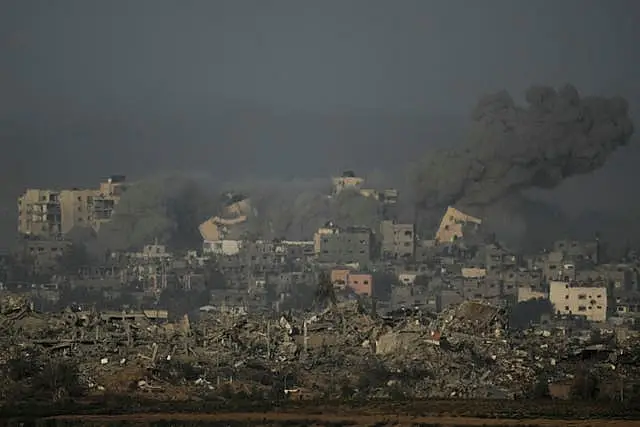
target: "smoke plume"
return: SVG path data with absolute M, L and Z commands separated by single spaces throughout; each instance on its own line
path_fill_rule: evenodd
M 535 210 L 540 217 L 560 219 L 555 213 L 544 212 L 523 201 L 521 191 L 532 187 L 553 188 L 570 176 L 589 173 L 599 168 L 616 149 L 627 144 L 633 132 L 626 101 L 619 98 L 580 97 L 571 85 L 557 90 L 547 87 L 533 87 L 526 92 L 526 107 L 518 106 L 505 91 L 482 98 L 473 111 L 469 144 L 461 149 L 433 152 L 417 168 L 412 180 L 414 195 L 402 191 L 401 202 L 410 199 L 423 211 L 418 226 L 425 236 L 430 235 L 429 214 L 439 220 L 444 206 L 457 205 L 487 219 L 494 218 L 494 228 L 514 240 L 531 235 L 539 227 L 531 227 L 530 214 Z M 381 216 L 381 207 L 378 201 L 347 190 L 336 197 L 330 197 L 330 179 L 306 181 L 266 181 L 257 179 L 231 183 L 220 182 L 184 174 L 175 176 L 149 179 L 133 186 L 123 198 L 112 221 L 100 231 L 99 238 L 110 249 L 136 248 L 156 240 L 176 248 L 198 247 L 201 243 L 197 228 L 201 221 L 220 213 L 220 195 L 229 191 L 250 196 L 255 211 L 248 224 L 250 233 L 261 238 L 309 239 L 317 228 L 330 220 L 342 226 L 359 225 L 377 229 Z M 398 209 L 407 213 L 414 209 Z
M 248 231 L 251 235 L 264 239 L 284 238 L 291 239 L 309 239 L 317 229 L 330 220 L 341 226 L 364 226 L 377 229 L 381 216 L 380 204 L 377 200 L 365 197 L 354 191 L 345 191 L 336 197 L 329 197 L 331 187 L 329 178 L 322 180 L 299 180 L 283 181 L 247 180 L 239 182 L 217 182 L 209 178 L 187 174 L 175 174 L 149 178 L 134 184 L 123 196 L 111 221 L 101 228 L 98 237 L 102 248 L 113 250 L 132 250 L 157 241 L 174 249 L 198 248 L 202 243 L 198 228 L 200 223 L 213 216 L 220 214 L 223 204 L 221 195 L 231 192 L 249 197 L 254 211 L 248 222 Z
M 548 87 L 532 87 L 526 93 L 527 107 L 517 106 L 509 94 L 502 92 L 482 98 L 473 111 L 469 144 L 461 149 L 432 152 L 417 168 L 413 179 L 417 205 L 425 210 L 441 208 L 448 205 L 469 206 L 487 206 L 505 197 L 533 187 L 554 188 L 567 178 L 576 175 L 589 173 L 601 167 L 616 149 L 627 144 L 633 132 L 627 102 L 622 98 L 580 97 L 575 87 L 568 85 L 558 90 Z
M 117 251 L 135 249 L 156 242 L 169 245 L 174 249 L 184 249 L 197 247 L 202 243 L 197 226 L 219 208 L 219 200 L 206 177 L 189 174 L 171 174 L 169 175 L 151 177 L 133 184 L 123 195 L 111 220 L 100 228 L 98 238 L 101 248 Z

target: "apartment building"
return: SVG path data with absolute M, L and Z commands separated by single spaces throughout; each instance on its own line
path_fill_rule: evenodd
M 66 189 L 62 190 L 38 189 L 27 189 L 18 199 L 18 230 L 21 235 L 50 239 L 54 239 L 63 236 L 76 226 L 86 226 L 98 231 L 101 225 L 110 220 L 116 206 L 126 188 L 124 176 L 113 176 L 103 182 L 97 189 Z
M 387 220 L 380 223 L 381 249 L 383 259 L 399 259 L 413 257 L 415 249 L 415 244 L 414 225 L 397 223 Z
M 362 265 L 366 265 L 371 261 L 372 251 L 372 241 L 373 237 L 370 229 L 363 227 L 350 227 L 342 229 L 332 223 L 328 223 L 325 227 L 319 229 L 314 236 L 314 248 L 318 262 L 339 264 L 356 263 Z
M 607 290 L 605 286 L 580 286 L 562 281 L 550 281 L 550 287 L 549 298 L 555 309 L 559 314 L 584 316 L 588 320 L 596 322 L 601 322 L 606 320 L 607 316 Z
M 18 198 L 18 230 L 21 234 L 34 236 L 45 237 L 57 236 L 61 234 L 62 221 L 61 216 L 60 192 L 51 190 L 28 189 Z

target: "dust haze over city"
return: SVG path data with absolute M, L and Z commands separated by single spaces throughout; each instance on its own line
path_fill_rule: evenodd
M 0 250 L 11 254 L 26 241 L 64 241 L 64 253 L 45 273 L 8 266 L 0 283 L 51 283 L 77 290 L 83 261 L 112 266 L 116 254 L 139 254 L 158 244 L 176 253 L 222 249 L 188 275 L 204 276 L 202 295 L 181 299 L 168 291 L 167 278 L 137 280 L 138 305 L 121 296 L 109 300 L 108 309 L 139 306 L 156 291 L 154 305 L 182 315 L 217 299 L 210 284 L 222 276 L 228 288 L 240 288 L 240 279 L 224 273 L 229 241 L 261 246 L 266 241 L 313 243 L 313 256 L 287 274 L 312 272 L 310 293 L 289 291 L 264 297 L 268 306 L 285 294 L 295 309 L 312 294 L 329 298 L 322 278 L 347 265 L 355 264 L 343 281 L 350 293 L 380 301 L 388 294 L 393 308 L 394 288 L 407 271 L 425 278 L 434 301 L 456 286 L 451 272 L 424 273 L 449 256 L 464 268 L 480 268 L 489 278 L 490 268 L 474 259 L 491 244 L 520 255 L 546 253 L 561 241 L 598 242 L 593 270 L 604 269 L 601 248 L 607 246 L 608 264 L 627 262 L 640 242 L 640 207 L 635 190 L 640 178 L 637 123 L 640 109 L 639 3 L 629 0 L 508 1 L 354 0 L 347 1 L 253 0 L 185 1 L 5 0 L 0 6 L 0 207 Z M 370 261 L 328 257 L 332 247 L 318 249 L 328 229 L 371 237 Z M 401 223 L 411 227 L 411 251 L 386 260 L 385 225 L 399 233 Z M 56 224 L 37 228 L 25 212 L 42 201 L 57 202 Z M 105 199 L 105 217 L 83 216 L 84 205 L 64 210 L 76 201 Z M 538 290 L 553 302 L 547 263 Z M 90 294 L 69 292 L 61 301 L 88 304 Z M 354 285 L 348 275 L 375 280 L 367 293 Z M 57 265 L 70 260 L 73 247 L 88 251 L 70 267 Z M 273 272 L 248 273 L 249 289 Z M 500 276 L 500 301 L 509 299 L 505 278 Z M 476 300 L 464 288 L 458 305 Z M 53 189 L 34 198 L 26 189 Z M 519 273 L 536 269 L 522 260 Z M 468 232 L 471 225 L 481 224 L 482 233 Z M 521 381 L 539 381 L 538 372 Z M 640 280 L 640 268 L 628 267 Z
M 633 2 L 570 2 L 528 5 L 500 1 L 473 6 L 463 3 L 404 2 L 391 8 L 386 2 L 310 4 L 284 1 L 271 4 L 246 2 L 189 3 L 179 7 L 165 2 L 127 4 L 67 1 L 59 4 L 33 1 L 4 4 L 2 48 L 2 137 L 8 153 L 2 156 L 4 213 L 4 236 L 16 227 L 11 202 L 25 186 L 83 186 L 114 172 L 138 179 L 170 171 L 207 174 L 216 182 L 251 179 L 290 180 L 318 179 L 349 169 L 365 176 L 378 170 L 396 181 L 404 180 L 411 163 L 434 147 L 455 147 L 465 144 L 472 109 L 481 96 L 507 89 L 518 102 L 530 85 L 575 86 L 582 95 L 624 96 L 632 113 L 637 110 L 639 90 L 634 78 L 639 64 L 633 49 Z M 638 151 L 632 144 L 591 175 L 570 180 L 539 196 L 575 216 L 588 210 L 607 212 L 636 208 L 631 194 Z

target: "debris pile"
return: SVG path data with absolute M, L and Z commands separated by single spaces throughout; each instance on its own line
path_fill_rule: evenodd
M 466 302 L 438 314 L 414 312 L 379 317 L 369 312 L 357 301 L 342 302 L 316 313 L 289 313 L 276 317 L 254 314 L 205 313 L 195 322 L 186 316 L 173 323 L 156 311 L 133 313 L 103 313 L 72 310 L 46 315 L 34 311 L 27 300 L 7 297 L 1 300 L 0 332 L 4 349 L 2 361 L 4 392 L 34 376 L 21 367 L 20 375 L 15 374 L 15 360 L 34 361 L 32 368 L 42 375 L 48 363 L 66 363 L 77 367 L 77 381 L 91 393 L 138 393 L 163 399 L 185 399 L 209 395 L 224 398 L 237 393 L 272 398 L 332 398 L 404 396 L 442 398 L 513 398 L 526 396 L 543 377 L 551 381 L 567 381 L 586 365 L 604 379 L 622 375 L 629 384 L 639 377 L 637 343 L 595 345 L 547 331 L 510 332 L 507 327 L 507 312 L 502 308 L 475 302 Z

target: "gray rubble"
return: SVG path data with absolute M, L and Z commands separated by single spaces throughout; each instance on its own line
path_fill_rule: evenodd
M 526 396 L 543 376 L 549 381 L 570 380 L 585 363 L 585 353 L 601 355 L 588 367 L 603 378 L 623 378 L 631 384 L 638 374 L 635 342 L 596 345 L 541 330 L 533 330 L 517 333 L 508 331 L 505 310 L 484 303 L 466 302 L 437 314 L 419 312 L 393 316 L 373 316 L 357 301 L 342 302 L 315 313 L 299 313 L 271 317 L 247 314 L 205 314 L 195 322 L 186 317 L 172 324 L 153 312 L 113 314 L 67 310 L 61 313 L 47 315 L 35 312 L 25 298 L 6 297 L 1 302 L 0 326 L 4 350 L 1 362 L 5 370 L 10 360 L 18 358 L 69 361 L 78 366 L 83 385 L 92 393 L 152 393 L 161 398 L 177 398 L 220 394 L 223 390 L 271 396 L 284 396 L 302 389 L 309 398 L 386 397 L 399 393 L 416 398 L 514 398 Z M 5 377 L 3 389 L 7 390 L 9 379 Z

